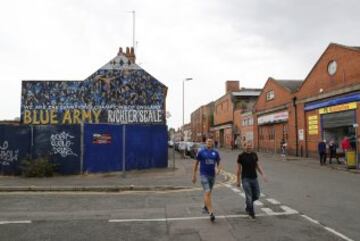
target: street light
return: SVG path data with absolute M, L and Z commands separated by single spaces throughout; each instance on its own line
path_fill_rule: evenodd
M 182 133 L 183 141 L 185 141 L 184 134 L 184 85 L 186 81 L 189 81 L 193 79 L 191 78 L 185 78 L 182 83 L 182 92 L 183 96 L 182 97 L 183 101 L 182 105 L 183 109 L 182 122 Z
M 182 89 L 183 99 L 182 97 L 183 101 L 182 106 L 183 107 L 182 126 L 182 137 L 183 141 L 185 141 L 184 130 L 184 85 L 186 81 L 189 81 L 193 79 L 191 78 L 185 78 L 182 83 Z M 185 151 L 186 147 L 184 142 L 183 158 L 185 158 Z

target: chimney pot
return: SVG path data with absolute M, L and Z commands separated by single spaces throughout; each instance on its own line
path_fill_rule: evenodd
M 120 56 L 122 53 L 123 55 L 123 51 L 122 47 L 120 47 L 117 55 Z

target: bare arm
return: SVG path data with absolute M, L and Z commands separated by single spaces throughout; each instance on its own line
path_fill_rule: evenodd
M 240 187 L 240 183 L 241 175 L 242 168 L 241 164 L 238 163 L 237 166 L 236 174 L 237 182 L 237 186 Z
M 193 170 L 193 174 L 192 181 L 194 183 L 196 183 L 196 175 L 199 163 L 199 160 L 196 160 L 194 164 Z
M 220 159 L 218 162 L 217 160 L 217 170 L 216 174 L 218 175 L 221 171 L 222 169 L 223 171 L 223 167 L 220 163 Z
M 256 168 L 257 170 L 260 174 L 265 182 L 269 181 L 268 180 L 262 167 L 258 161 L 257 164 Z

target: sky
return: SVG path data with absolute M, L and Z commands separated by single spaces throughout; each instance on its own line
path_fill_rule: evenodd
M 115 0 L 61 0 L 57 1 L 41 0 L 0 0 L 0 120 L 20 117 L 21 80 L 84 80 L 116 55 L 119 47 L 133 46 L 133 19 L 130 11 L 136 11 L 135 26 L 135 34 L 137 63 L 148 72 L 168 87 L 167 108 L 171 116 L 167 119 L 168 127 L 179 128 L 182 124 L 182 85 L 185 78 L 193 78 L 185 84 L 185 123 L 190 122 L 190 114 L 199 107 L 217 99 L 225 94 L 225 80 L 239 80 L 241 87 L 262 88 L 269 76 L 279 79 L 304 79 L 325 49 L 332 42 L 352 46 L 360 46 L 360 1 L 356 0 L 171 0 L 135 0 L 131 1 Z

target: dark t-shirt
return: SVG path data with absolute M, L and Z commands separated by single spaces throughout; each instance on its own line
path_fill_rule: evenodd
M 244 152 L 240 154 L 239 154 L 237 162 L 242 166 L 242 170 L 241 177 L 242 179 L 246 178 L 250 178 L 252 179 L 257 178 L 257 174 L 256 170 L 258 159 L 257 154 L 254 152 L 246 153 L 248 152 Z

